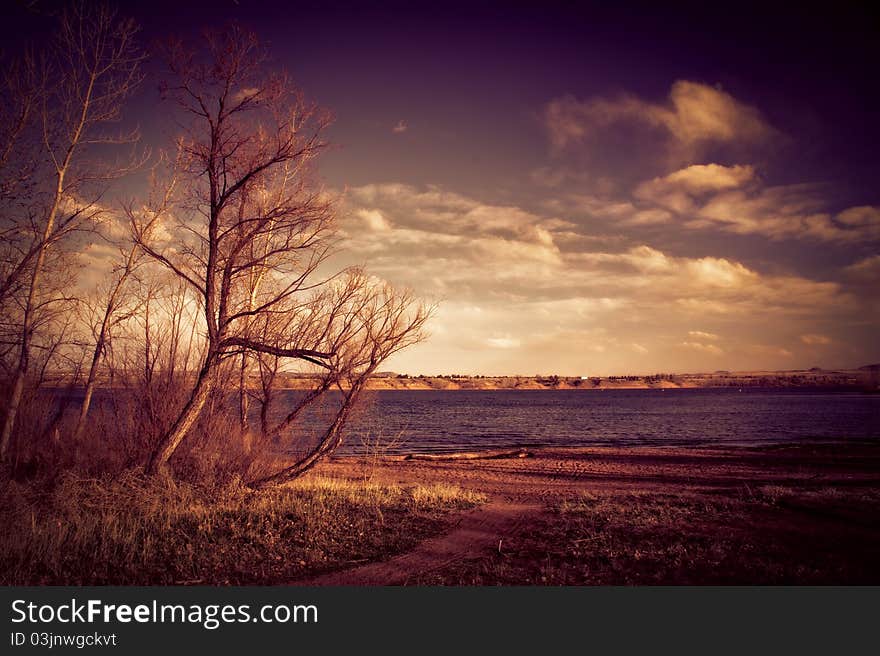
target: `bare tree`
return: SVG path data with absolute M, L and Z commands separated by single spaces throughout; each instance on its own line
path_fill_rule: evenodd
M 312 179 L 312 162 L 325 146 L 322 135 L 330 120 L 294 88 L 284 75 L 264 73 L 266 58 L 254 36 L 234 26 L 225 31 L 206 34 L 206 52 L 189 52 L 180 43 L 172 44 L 169 59 L 173 81 L 166 86 L 166 93 L 190 119 L 181 143 L 181 189 L 187 191 L 175 208 L 176 223 L 166 227 L 167 240 L 149 239 L 135 220 L 134 233 L 142 249 L 191 287 L 201 300 L 206 351 L 185 407 L 158 444 L 147 468 L 152 472 L 163 469 L 199 417 L 216 386 L 222 363 L 237 358 L 244 369 L 250 356 L 260 354 L 312 365 L 325 373 L 316 379 L 324 392 L 334 385 L 344 390 L 344 401 L 318 449 L 299 466 L 254 482 L 262 486 L 299 474 L 332 449 L 365 381 L 382 359 L 419 338 L 429 311 L 406 294 L 399 294 L 356 270 L 329 276 L 319 276 L 319 269 L 333 249 L 335 238 L 335 204 Z
M 138 258 L 140 251 L 134 243 L 120 248 L 118 264 L 114 267 L 107 285 L 100 291 L 95 303 L 88 308 L 91 314 L 89 322 L 94 344 L 86 378 L 85 392 L 78 419 L 74 431 L 74 437 L 78 438 L 82 433 L 89 411 L 101 362 L 106 353 L 113 329 L 116 325 L 129 318 L 137 308 L 130 307 L 123 309 L 130 299 L 125 297 L 124 293 L 131 278 L 135 273 L 139 263 Z
M 8 266 L 9 281 L 16 281 L 21 291 L 20 315 L 17 321 L 17 354 L 0 441 L 0 459 L 5 458 L 29 369 L 38 311 L 58 300 L 45 295 L 46 261 L 63 241 L 97 221 L 105 211 L 99 202 L 103 189 L 101 183 L 127 172 L 135 163 L 108 163 L 107 158 L 89 160 L 89 147 L 131 143 L 137 139 L 137 132 L 113 133 L 108 128 L 120 119 L 121 104 L 139 82 L 139 67 L 143 57 L 133 42 L 137 29 L 132 21 L 119 19 L 109 8 L 87 9 L 78 3 L 61 15 L 53 46 L 42 67 L 44 80 L 37 100 L 39 117 L 36 124 L 45 167 L 35 173 L 40 187 L 32 197 L 24 217 L 3 217 L 14 224 L 13 233 L 30 233 L 17 261 Z
M 100 366 L 107 349 L 114 327 L 135 315 L 140 309 L 140 302 L 136 295 L 128 294 L 130 283 L 143 263 L 144 253 L 134 239 L 117 244 L 118 257 L 107 283 L 103 288 L 98 300 L 92 307 L 92 319 L 89 323 L 94 345 L 88 370 L 84 396 L 73 437 L 78 437 L 82 434 L 90 408 Z M 138 211 L 131 204 L 123 209 L 130 220 L 138 214 L 139 236 L 148 236 L 167 210 L 172 195 L 175 189 L 176 178 L 162 184 L 154 180 L 153 187 L 162 189 L 159 198 L 153 199 Z

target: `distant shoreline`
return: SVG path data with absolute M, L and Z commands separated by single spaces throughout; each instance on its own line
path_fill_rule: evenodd
M 880 365 L 871 365 L 860 369 L 760 371 L 698 373 L 577 377 L 567 376 L 465 376 L 461 375 L 425 376 L 413 376 L 388 372 L 376 374 L 368 381 L 365 389 L 375 391 L 389 390 L 410 391 L 572 391 L 700 389 L 765 388 L 803 388 L 857 391 L 880 393 Z M 280 373 L 276 385 L 278 390 L 309 390 L 315 387 L 317 375 Z M 120 387 L 99 377 L 98 388 L 109 389 Z M 68 385 L 59 381 L 47 380 L 46 387 L 62 388 Z M 255 376 L 247 384 L 256 390 L 260 383 Z
M 655 389 L 760 388 L 816 388 L 871 391 L 879 389 L 876 369 L 828 370 L 811 369 L 807 370 L 779 371 L 723 372 L 687 374 L 668 374 L 590 377 L 544 376 L 412 376 L 401 374 L 387 373 L 374 376 L 367 384 L 367 390 L 425 390 L 442 391 L 471 390 L 475 391 L 512 390 L 582 390 L 586 391 Z M 288 390 L 311 389 L 315 379 L 306 375 L 287 375 L 280 386 Z

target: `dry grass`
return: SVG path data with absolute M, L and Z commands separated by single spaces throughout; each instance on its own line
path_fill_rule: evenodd
M 147 584 L 279 584 L 315 574 L 393 555 L 444 529 L 448 512 L 472 506 L 482 498 L 451 486 L 383 486 L 337 479 L 307 478 L 292 485 L 255 492 L 236 482 L 220 486 L 196 485 L 164 479 L 148 479 L 131 471 L 117 477 L 89 478 L 66 473 L 50 490 L 12 481 L 2 484 L 0 519 L 5 529 L 0 537 L 0 584 L 142 585 Z
M 835 487 L 807 489 L 771 486 L 722 493 L 577 495 L 550 506 L 545 514 L 489 554 L 454 564 L 419 581 L 423 584 L 470 585 L 553 585 L 878 584 L 880 579 L 880 494 L 875 489 Z
M 27 431 L 17 436 L 12 462 L 0 472 L 0 585 L 281 584 L 326 572 L 392 556 L 445 529 L 448 514 L 483 501 L 480 496 L 449 485 L 377 485 L 365 474 L 354 480 L 307 476 L 284 487 L 253 491 L 242 482 L 287 466 L 289 457 L 266 444 L 248 445 L 241 435 L 232 404 L 217 401 L 218 410 L 203 417 L 172 461 L 173 478 L 147 478 L 138 472 L 180 402 L 179 385 L 171 380 L 167 387 L 147 393 L 137 389 L 117 390 L 93 408 L 86 433 L 74 439 L 71 412 L 50 428 L 48 422 L 57 399 L 50 394 L 36 395 L 23 408 Z

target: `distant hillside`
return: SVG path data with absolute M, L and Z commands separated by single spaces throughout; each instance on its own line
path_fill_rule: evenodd
M 880 369 L 880 365 L 869 365 L 856 370 L 826 370 L 815 368 L 809 370 L 736 372 L 720 371 L 711 373 L 657 374 L 646 376 L 570 377 L 562 376 L 412 376 L 387 372 L 370 380 L 367 389 L 378 390 L 587 390 L 626 389 L 656 389 L 742 387 L 768 387 L 791 388 L 800 387 L 858 389 L 876 387 L 876 376 L 870 375 Z M 305 375 L 286 375 L 283 386 L 289 389 L 305 389 L 311 387 L 313 380 Z

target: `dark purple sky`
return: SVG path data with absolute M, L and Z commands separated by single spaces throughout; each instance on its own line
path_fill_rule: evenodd
M 665 7 L 628 3 L 425 3 L 167 2 L 126 2 L 123 7 L 142 24 L 145 46 L 171 32 L 194 40 L 201 28 L 238 20 L 269 42 L 275 62 L 289 71 L 308 96 L 334 112 L 333 149 L 320 165 L 328 187 L 346 191 L 348 253 L 340 262 L 364 262 L 373 273 L 442 300 L 430 340 L 390 364 L 410 373 L 604 373 L 860 365 L 879 360 L 877 284 L 880 280 L 880 126 L 876 62 L 880 61 L 880 26 L 865 6 L 836 2 L 821 12 L 765 2 L 718 7 L 704 2 Z M 149 79 L 132 111 L 152 140 L 168 130 L 155 110 L 156 79 Z M 6 24 L 9 46 L 44 23 L 17 9 Z

